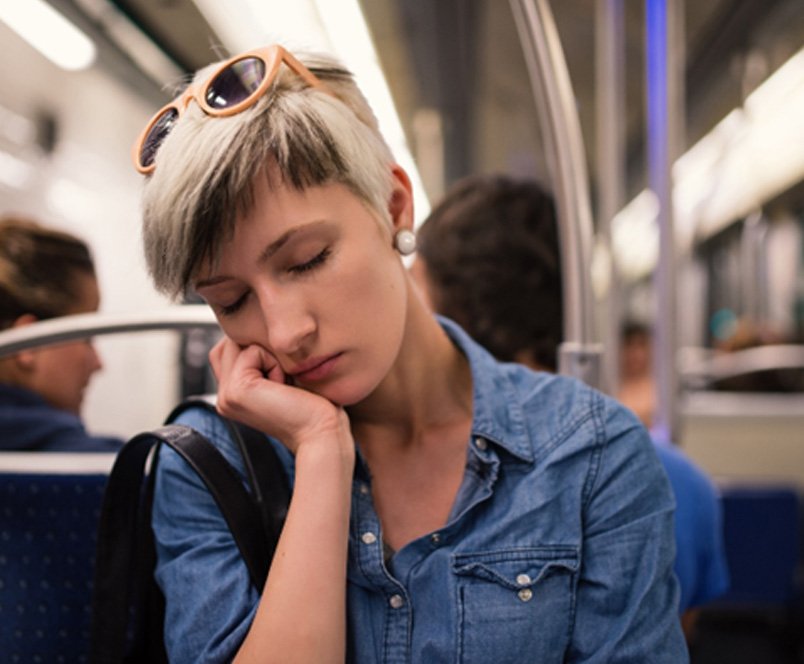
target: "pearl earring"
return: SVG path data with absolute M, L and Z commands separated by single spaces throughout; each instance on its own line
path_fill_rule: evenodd
M 407 256 L 413 253 L 416 249 L 416 236 L 412 231 L 405 229 L 401 229 L 394 235 L 394 247 L 402 256 Z

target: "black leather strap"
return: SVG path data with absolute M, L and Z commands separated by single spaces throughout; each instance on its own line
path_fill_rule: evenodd
M 236 472 L 217 449 L 207 439 L 188 427 L 173 424 L 158 429 L 152 434 L 160 437 L 164 436 L 171 445 L 197 473 L 204 482 L 216 502 L 230 529 L 248 569 L 252 582 L 260 592 L 266 581 L 270 558 L 265 535 L 261 527 L 262 517 L 259 507 L 246 490 Z M 178 436 L 174 439 L 170 439 L 171 430 L 177 427 L 191 431 L 195 435 L 189 436 Z M 264 439 L 264 445 L 269 445 L 268 441 Z
M 230 529 L 247 567 L 252 582 L 261 592 L 287 509 L 289 495 L 285 474 L 271 444 L 262 433 L 229 422 L 233 436 L 244 455 L 251 480 L 258 489 L 260 501 L 255 500 L 257 492 L 249 494 L 237 473 L 214 446 L 199 433 L 187 426 L 170 424 L 132 438 L 119 452 L 108 481 L 100 516 L 93 596 L 92 652 L 91 661 L 96 664 L 118 664 L 124 661 L 130 632 L 131 606 L 136 604 L 135 617 L 143 623 L 133 625 L 134 633 L 161 634 L 164 606 L 154 605 L 154 597 L 161 601 L 152 578 L 155 559 L 153 536 L 150 523 L 158 444 L 168 444 L 197 472 L 215 500 Z M 141 650 L 130 655 L 133 661 L 166 661 L 161 640 L 134 637 L 134 641 Z M 147 481 L 143 482 L 147 461 L 153 452 L 153 459 Z
M 188 398 L 172 410 L 166 421 L 171 423 L 182 413 L 195 407 L 214 413 L 226 423 L 230 434 L 241 452 L 252 498 L 257 504 L 265 538 L 264 544 L 268 562 L 272 559 L 287 513 L 290 497 L 290 490 L 288 480 L 279 458 L 265 434 L 239 422 L 222 417 L 217 411 L 213 402 L 208 397 L 199 396 Z M 263 581 L 267 576 L 269 564 L 265 568 L 265 577 L 260 575 Z
M 139 553 L 149 545 L 142 540 L 147 539 L 151 530 L 143 531 L 142 526 L 144 518 L 141 507 L 151 502 L 144 492 L 143 479 L 147 460 L 153 449 L 163 440 L 146 432 L 130 440 L 119 452 L 109 476 L 102 505 L 98 531 L 92 601 L 91 651 L 90 660 L 93 664 L 118 664 L 124 661 L 129 633 L 131 605 L 141 603 L 138 595 L 146 592 L 146 588 L 138 588 L 136 584 L 146 582 L 146 577 L 137 576 Z M 176 428 L 171 434 L 175 437 L 181 435 L 193 435 L 193 430 Z M 133 625 L 132 630 L 144 629 L 142 625 Z

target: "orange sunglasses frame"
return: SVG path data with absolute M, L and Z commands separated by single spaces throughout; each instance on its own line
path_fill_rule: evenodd
M 178 97 L 157 111 L 142 131 L 132 147 L 132 157 L 136 170 L 145 176 L 155 170 L 155 162 L 143 167 L 140 160 L 144 143 L 154 126 L 166 112 L 172 109 L 176 111 L 178 119 L 193 99 L 205 113 L 213 117 L 223 117 L 236 114 L 253 105 L 267 90 L 274 81 L 283 62 L 310 86 L 329 92 L 324 84 L 304 65 L 285 49 L 277 44 L 248 51 L 233 57 L 220 64 L 200 86 L 191 85 Z M 216 108 L 209 105 L 205 97 L 211 83 L 226 69 L 236 63 L 249 58 L 258 58 L 265 64 L 266 70 L 265 76 L 257 89 L 239 103 L 223 108 Z

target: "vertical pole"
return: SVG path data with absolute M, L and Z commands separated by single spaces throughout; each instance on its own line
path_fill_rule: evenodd
M 679 152 L 683 110 L 679 72 L 681 4 L 679 0 L 646 0 L 646 47 L 647 141 L 649 185 L 659 201 L 659 260 L 654 276 L 655 311 L 654 324 L 654 369 L 657 388 L 657 401 L 653 425 L 655 431 L 673 441 L 677 439 L 677 416 L 678 376 L 675 364 L 677 341 L 677 310 L 675 283 L 676 278 L 672 191 L 672 166 Z
M 598 204 L 598 237 L 601 249 L 609 260 L 609 277 L 606 290 L 599 305 L 600 317 L 600 331 L 604 349 L 602 361 L 602 386 L 605 391 L 616 395 L 619 378 L 619 353 L 622 312 L 621 286 L 612 248 L 612 220 L 625 201 L 625 88 L 624 84 L 625 52 L 623 0 L 600 0 L 596 5 L 596 124 Z
M 558 367 L 562 374 L 574 376 L 595 387 L 600 387 L 600 344 L 594 342 L 592 320 L 594 314 L 590 275 L 592 226 L 588 180 L 582 136 L 568 71 L 552 13 L 547 0 L 510 0 L 526 61 L 551 168 L 559 226 L 564 296 L 564 340 L 559 349 Z

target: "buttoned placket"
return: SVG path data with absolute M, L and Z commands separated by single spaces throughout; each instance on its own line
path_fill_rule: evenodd
M 403 584 L 391 575 L 384 563 L 383 548 L 379 518 L 373 505 L 370 483 L 367 471 L 361 461 L 361 468 L 357 469 L 353 492 L 352 529 L 352 549 L 358 565 L 366 579 L 384 598 L 386 609 L 383 650 L 383 664 L 405 664 L 410 662 L 410 640 L 412 625 L 412 610 L 407 591 Z
M 370 480 L 367 468 L 360 455 L 353 485 L 352 534 L 352 549 L 362 575 L 378 592 L 383 594 L 386 608 L 382 664 L 411 664 L 411 646 L 413 615 L 413 607 L 404 582 L 412 570 L 424 556 L 448 542 L 451 534 L 471 509 L 490 496 L 497 476 L 499 461 L 485 437 L 473 435 L 470 442 L 471 448 L 467 460 L 466 474 L 447 524 L 437 531 L 406 546 L 394 556 L 394 574 L 385 566 L 379 518 L 373 505 Z

